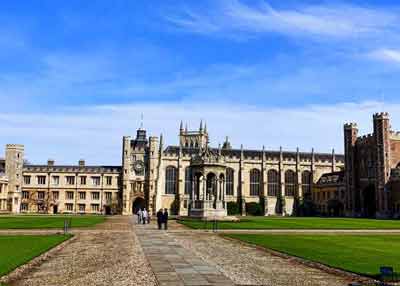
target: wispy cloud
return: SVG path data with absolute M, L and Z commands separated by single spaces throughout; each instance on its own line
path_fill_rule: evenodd
M 291 8 L 274 8 L 265 1 L 261 1 L 258 5 L 254 6 L 247 5 L 238 0 L 231 1 L 218 1 L 219 5 L 207 10 L 208 12 L 186 8 L 182 9 L 179 14 L 168 15 L 166 19 L 177 27 L 190 32 L 205 34 L 226 34 L 239 33 L 242 37 L 259 35 L 265 33 L 278 33 L 297 37 L 302 36 L 313 36 L 335 38 L 347 38 L 364 37 L 397 31 L 400 18 L 395 11 L 383 10 L 347 4 L 318 6 L 299 6 Z
M 247 148 L 261 149 L 263 145 L 270 149 L 278 149 L 280 145 L 289 150 L 294 150 L 298 145 L 301 150 L 308 151 L 313 147 L 319 152 L 330 152 L 332 147 L 341 153 L 343 149 L 343 140 L 342 133 L 343 123 L 355 121 L 359 123 L 361 133 L 372 132 L 371 119 L 372 113 L 385 109 L 393 115 L 392 125 L 400 129 L 400 107 L 399 103 L 385 106 L 380 102 L 347 103 L 327 105 L 312 105 L 294 108 L 276 108 L 247 105 L 233 105 L 221 103 L 211 105 L 200 102 L 196 104 L 144 104 L 112 105 L 69 108 L 58 114 L 26 113 L 0 113 L 0 135 L 0 146 L 9 143 L 22 143 L 26 145 L 27 158 L 33 162 L 43 163 L 50 157 L 61 163 L 74 163 L 81 158 L 85 158 L 89 164 L 120 164 L 122 135 L 134 135 L 139 123 L 139 114 L 144 113 L 145 127 L 150 135 L 157 136 L 163 132 L 166 145 L 177 144 L 177 137 L 180 119 L 188 122 L 190 128 L 197 129 L 200 119 L 206 120 L 213 147 L 224 140 L 225 136 L 229 136 L 234 147 L 239 148 L 241 143 Z
M 369 53 L 369 56 L 374 59 L 379 60 L 400 64 L 400 49 L 379 49 Z

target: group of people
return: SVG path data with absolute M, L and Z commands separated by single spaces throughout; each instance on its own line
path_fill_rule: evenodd
M 157 213 L 157 217 L 158 229 L 162 230 L 162 225 L 164 225 L 164 229 L 167 230 L 168 226 L 168 212 L 167 208 L 164 208 L 164 210 L 160 209 Z
M 160 229 L 160 230 L 164 227 L 165 230 L 168 229 L 168 212 L 167 208 L 165 208 L 159 210 L 156 215 L 157 215 L 157 219 L 158 229 Z M 149 224 L 150 222 L 150 213 L 145 209 L 147 208 L 139 208 L 137 212 L 136 211 L 137 219 L 137 223 L 140 224 Z
M 143 208 L 143 211 L 140 207 L 136 214 L 137 216 L 137 223 L 140 224 L 146 224 L 150 223 L 150 215 L 146 208 Z

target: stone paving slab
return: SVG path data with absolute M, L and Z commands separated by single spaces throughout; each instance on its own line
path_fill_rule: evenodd
M 135 225 L 134 229 L 138 237 L 144 253 L 149 262 L 158 281 L 161 286 L 178 285 L 186 286 L 193 285 L 209 285 L 222 286 L 235 285 L 232 281 L 212 265 L 208 263 L 199 257 L 193 252 L 185 248 L 164 230 L 155 229 L 155 225 Z

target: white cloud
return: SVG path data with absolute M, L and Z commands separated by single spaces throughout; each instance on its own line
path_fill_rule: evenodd
M 369 56 L 374 59 L 388 62 L 400 64 L 400 49 L 379 49 L 369 53 Z
M 134 135 L 140 119 L 140 113 L 144 113 L 144 125 L 150 135 L 157 136 L 163 132 L 166 145 L 178 144 L 178 131 L 180 120 L 188 122 L 190 128 L 198 128 L 200 119 L 206 120 L 211 138 L 211 145 L 216 146 L 224 140 L 225 136 L 229 136 L 234 147 L 239 148 L 241 143 L 246 148 L 261 149 L 263 145 L 270 149 L 278 149 L 282 145 L 285 149 L 294 150 L 298 145 L 302 151 L 309 151 L 312 147 L 321 152 L 329 152 L 333 147 L 340 153 L 343 149 L 342 128 L 344 122 L 358 122 L 362 133 L 369 133 L 372 129 L 372 113 L 384 109 L 393 115 L 392 125 L 400 128 L 400 118 L 395 115 L 400 113 L 400 104 L 393 104 L 385 106 L 378 102 L 346 103 L 331 105 L 317 105 L 298 108 L 265 108 L 246 105 L 217 104 L 211 105 L 199 102 L 188 105 L 184 104 L 145 104 L 100 106 L 66 109 L 61 114 L 19 113 L 0 113 L 0 145 L 3 146 L 8 143 L 25 143 L 27 158 L 36 163 L 44 163 L 49 157 L 61 163 L 75 163 L 81 158 L 85 158 L 89 164 L 120 164 L 122 135 Z
M 338 5 L 314 6 L 305 6 L 290 8 L 274 8 L 263 0 L 259 6 L 248 6 L 237 0 L 232 1 L 218 1 L 222 5 L 208 9 L 209 12 L 191 10 L 187 8 L 183 9 L 180 14 L 168 15 L 166 19 L 177 27 L 193 33 L 230 35 L 238 33 L 243 37 L 254 36 L 255 34 L 275 32 L 292 36 L 318 36 L 338 38 L 361 37 L 369 37 L 396 31 L 400 22 L 400 18 L 394 8 L 390 11 L 346 4 Z

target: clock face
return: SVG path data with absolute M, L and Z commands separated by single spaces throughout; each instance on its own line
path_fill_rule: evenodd
M 139 173 L 143 172 L 144 168 L 144 164 L 143 161 L 137 160 L 139 161 L 135 161 L 133 165 L 133 170 L 134 168 L 135 172 Z

